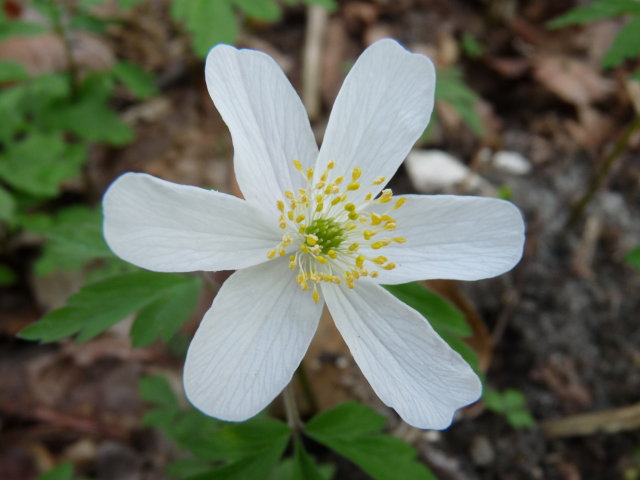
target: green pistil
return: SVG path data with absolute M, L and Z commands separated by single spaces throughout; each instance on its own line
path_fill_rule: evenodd
M 317 245 L 319 246 L 323 254 L 336 249 L 340 246 L 345 239 L 345 232 L 342 226 L 334 220 L 329 218 L 316 218 L 306 229 L 306 234 L 310 234 L 315 235 L 318 239 Z

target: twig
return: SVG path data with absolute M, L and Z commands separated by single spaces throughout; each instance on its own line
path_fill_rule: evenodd
M 613 434 L 623 431 L 634 430 L 640 428 L 640 403 L 631 406 L 592 413 L 575 415 L 555 420 L 550 420 L 543 423 L 542 428 L 545 435 L 553 438 L 577 436 L 585 436 L 598 433 Z
M 310 5 L 307 9 L 307 25 L 304 48 L 303 61 L 302 84 L 302 98 L 310 119 L 313 120 L 317 118 L 320 113 L 321 101 L 320 89 L 321 81 L 322 45 L 326 30 L 328 21 L 328 14 L 325 8 L 315 5 Z
M 616 143 L 612 151 L 605 157 L 589 185 L 588 189 L 578 202 L 574 206 L 565 225 L 566 229 L 573 227 L 577 221 L 582 215 L 586 207 L 607 177 L 610 171 L 616 162 L 626 149 L 632 136 L 640 127 L 640 116 L 636 116 L 632 123 L 627 127 L 622 135 Z

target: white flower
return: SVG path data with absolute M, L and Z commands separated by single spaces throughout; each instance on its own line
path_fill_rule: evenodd
M 127 173 L 115 181 L 104 197 L 104 234 L 109 245 L 119 257 L 148 270 L 170 272 L 237 270 L 221 288 L 190 344 L 183 379 L 188 399 L 204 413 L 224 420 L 241 421 L 256 415 L 287 385 L 309 346 L 325 303 L 362 371 L 379 397 L 408 423 L 420 428 L 447 428 L 455 410 L 478 399 L 482 385 L 470 367 L 434 331 L 424 318 L 378 285 L 438 278 L 473 280 L 495 276 L 512 268 L 521 259 L 524 227 L 519 211 L 509 202 L 488 198 L 408 195 L 395 198 L 384 188 L 426 126 L 433 109 L 435 77 L 433 65 L 425 56 L 410 53 L 393 40 L 382 40 L 369 47 L 354 64 L 335 102 L 321 150 L 317 148 L 306 113 L 289 81 L 271 58 L 263 53 L 220 45 L 212 49 L 206 61 L 206 79 L 210 95 L 231 132 L 235 151 L 235 173 L 245 199 L 206 189 L 170 183 L 145 174 Z

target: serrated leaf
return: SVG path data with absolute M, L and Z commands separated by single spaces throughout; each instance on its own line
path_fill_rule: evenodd
M 305 431 L 309 436 L 352 461 L 376 480 L 395 480 L 402 478 L 421 480 L 435 480 L 433 474 L 423 465 L 416 460 L 416 452 L 412 447 L 396 437 L 382 434 L 379 431 L 385 420 L 384 416 L 378 414 L 369 408 L 355 403 L 346 403 L 328 411 L 322 412 L 312 419 L 305 427 Z
M 13 197 L 5 188 L 0 185 L 0 222 L 13 222 L 15 218 L 15 209 L 16 205 Z
M 147 306 L 138 313 L 131 329 L 131 335 L 133 346 L 138 347 L 146 346 L 158 338 L 167 341 L 172 337 L 195 309 L 201 288 L 201 282 L 199 278 L 194 277 L 173 288 L 170 295 L 160 298 Z
M 274 21 L 279 19 L 281 15 L 281 9 L 277 2 L 273 0 L 232 0 L 233 4 L 244 13 L 250 17 L 266 21 Z
M 5 82 L 26 80 L 29 76 L 27 71 L 23 65 L 17 62 L 13 61 L 0 61 L 0 83 L 5 83 Z
M 109 278 L 83 287 L 79 292 L 70 297 L 65 306 L 49 313 L 39 321 L 23 329 L 19 334 L 21 338 L 49 342 L 77 334 L 77 341 L 85 341 L 100 333 L 119 321 L 164 296 L 171 295 L 176 287 L 192 280 L 187 276 L 149 272 L 134 272 Z
M 0 177 L 16 189 L 40 197 L 49 197 L 56 196 L 59 192 L 60 184 L 65 180 L 77 177 L 86 156 L 86 150 L 84 146 L 67 144 L 58 133 L 33 133 L 23 140 L 7 146 L 6 150 L 0 154 Z
M 115 77 L 119 80 L 138 98 L 143 99 L 151 96 L 157 93 L 153 75 L 143 70 L 130 62 L 120 61 L 113 67 L 112 72 Z
M 39 232 L 45 235 L 49 241 L 44 245 L 42 253 L 35 265 L 34 270 L 37 275 L 44 275 L 56 270 L 76 270 L 84 266 L 87 262 L 98 259 L 115 258 L 104 240 L 102 233 L 102 216 L 100 211 L 81 206 L 75 206 L 59 211 L 48 225 L 39 227 Z M 29 229 L 29 224 L 23 226 Z M 31 230 L 38 230 L 37 226 Z
M 633 249 L 624 256 L 625 261 L 634 267 L 640 269 L 640 245 Z
M 463 314 L 446 299 L 417 282 L 413 282 L 405 284 L 383 286 L 400 300 L 416 310 L 424 316 L 438 333 L 444 332 L 448 332 L 461 337 L 472 335 L 472 329 L 469 327 Z
M 216 43 L 225 43 L 234 44 L 237 38 L 238 26 L 238 21 L 229 0 L 173 0 L 171 12 L 175 19 L 184 21 L 187 30 L 191 35 L 195 52 L 203 58 Z
M 614 39 L 612 44 L 602 61 L 602 68 L 607 69 L 618 65 L 625 60 L 637 57 L 640 53 L 640 16 L 628 22 L 618 33 Z
M 68 463 L 63 463 L 39 476 L 36 480 L 71 480 L 73 475 L 73 468 L 72 464 Z

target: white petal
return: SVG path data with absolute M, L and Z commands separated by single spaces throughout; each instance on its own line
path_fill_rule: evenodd
M 233 196 L 192 186 L 181 185 L 169 182 L 142 173 L 127 173 L 118 178 L 108 189 L 103 199 L 104 221 L 104 236 L 109 246 L 116 255 L 129 262 L 146 269 L 165 272 L 212 271 L 242 268 L 266 261 L 267 252 L 279 242 L 281 236 L 275 223 L 268 216 L 245 201 Z
M 418 428 L 443 429 L 449 426 L 456 410 L 477 400 L 481 393 L 481 383 L 467 363 L 439 337 L 425 319 L 417 312 L 398 300 L 381 287 L 365 280 L 359 280 L 352 291 L 343 286 L 323 285 L 323 293 L 332 317 L 360 368 L 375 392 L 385 404 L 394 408 L 403 420 Z
M 186 394 L 192 404 L 207 415 L 230 421 L 243 421 L 257 414 L 271 402 L 289 382 L 305 353 L 318 324 L 324 302 L 314 303 L 310 293 L 301 291 L 295 279 L 295 273 L 288 269 L 288 260 L 279 259 L 261 265 L 237 271 L 223 285 L 197 331 L 190 345 L 184 367 L 184 384 Z
M 397 229 L 387 233 L 393 237 L 403 237 L 407 240 L 404 244 L 393 243 L 378 250 L 369 250 L 362 253 L 386 256 L 398 266 L 392 270 L 381 270 L 377 282 L 383 284 L 393 284 L 425 279 L 442 279 L 475 280 L 496 276 L 513 268 L 521 258 L 524 244 L 524 225 L 520 211 L 510 202 L 492 198 L 443 195 L 407 195 L 405 205 L 389 214 L 397 220 Z M 377 204 L 368 209 L 379 212 L 386 212 L 388 207 Z
M 263 53 L 245 49 L 239 50 L 227 45 L 218 45 L 211 50 L 206 60 L 205 75 L 209 93 L 231 133 L 234 147 L 234 163 L 237 180 L 246 199 L 263 209 L 274 211 L 277 200 L 282 198 L 284 190 L 293 190 L 306 186 L 303 177 L 293 169 L 292 161 L 298 159 L 304 167 L 314 166 L 318 151 L 305 109 L 291 84 L 272 58 Z
M 348 179 L 354 167 L 362 167 L 363 174 L 360 180 L 362 186 L 368 186 L 377 176 L 385 176 L 387 180 L 391 178 L 427 125 L 433 109 L 435 85 L 435 73 L 433 65 L 426 56 L 410 53 L 395 41 L 387 39 L 374 43 L 360 56 L 346 78 L 333 107 L 318 161 L 316 175 L 322 172 L 329 161 L 335 161 L 335 175 L 345 175 Z M 381 185 L 369 191 L 376 193 L 385 185 Z

